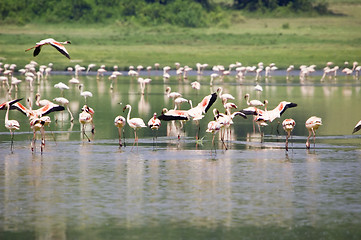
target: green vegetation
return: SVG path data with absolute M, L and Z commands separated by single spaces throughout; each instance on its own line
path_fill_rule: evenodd
M 86 65 L 90 63 L 104 64 L 109 68 L 116 64 L 125 70 L 130 65 L 153 65 L 156 61 L 163 65 L 173 65 L 175 61 L 185 65 L 193 66 L 198 62 L 207 63 L 211 66 L 217 64 L 227 65 L 238 61 L 246 65 L 253 65 L 261 61 L 266 64 L 274 62 L 281 68 L 286 68 L 290 64 L 297 66 L 304 64 L 315 64 L 321 69 L 327 61 L 332 61 L 341 66 L 344 61 L 360 61 L 361 51 L 360 47 L 361 33 L 358 29 L 361 24 L 359 13 L 361 9 L 361 4 L 340 4 L 332 3 L 328 9 L 335 14 L 310 18 L 306 17 L 255 17 L 248 15 L 240 15 L 238 11 L 229 10 L 229 14 L 220 16 L 227 18 L 215 26 L 194 28 L 174 26 L 172 23 L 153 26 L 145 26 L 131 21 L 125 22 L 118 20 L 94 24 L 76 23 L 48 24 L 36 21 L 22 25 L 4 24 L 0 25 L 0 62 L 15 63 L 19 66 L 23 66 L 31 60 L 35 60 L 41 64 L 54 63 L 55 69 L 62 69 L 77 64 Z M 45 46 L 40 55 L 34 58 L 31 52 L 23 52 L 40 40 L 49 37 L 62 41 L 70 40 L 73 44 L 66 46 L 72 59 L 71 61 L 60 55 L 56 50 Z
M 240 10 L 250 11 L 254 15 L 256 11 L 260 16 L 266 13 L 281 16 L 298 13 L 311 15 L 318 14 L 325 14 L 329 13 L 326 2 L 316 0 L 238 0 L 230 1 L 192 0 L 80 0 L 64 0 L 60 1 L 56 0 L 2 0 L 0 3 L 0 21 L 4 23 L 21 24 L 25 24 L 30 22 L 55 23 L 73 22 L 92 23 L 107 23 L 116 21 L 124 23 L 139 24 L 143 26 L 154 26 L 167 23 L 175 26 L 186 27 L 200 27 L 209 26 L 226 22 L 230 23 L 231 19 L 226 16 L 232 11 L 241 14 Z

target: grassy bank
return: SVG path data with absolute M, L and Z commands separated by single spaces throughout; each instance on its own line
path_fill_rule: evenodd
M 361 21 L 359 14 L 361 10 L 361 4 L 340 4 L 334 3 L 329 6 L 337 15 L 324 17 L 310 18 L 244 18 L 229 26 L 206 28 L 177 28 L 173 26 L 163 26 L 148 28 L 137 26 L 125 26 L 120 23 L 114 23 L 107 25 L 55 25 L 33 24 L 22 26 L 2 25 L 0 29 L 0 57 L 4 63 L 15 63 L 19 66 L 23 66 L 31 60 L 35 60 L 42 65 L 53 61 L 55 69 L 64 69 L 75 64 L 86 65 L 90 63 L 104 64 L 109 67 L 116 64 L 125 69 L 130 65 L 153 65 L 156 61 L 163 65 L 173 65 L 176 61 L 184 65 L 194 66 L 196 62 L 207 63 L 211 66 L 217 64 L 227 65 L 236 61 L 241 62 L 245 65 L 253 65 L 261 61 L 267 64 L 274 62 L 281 68 L 285 68 L 291 64 L 298 66 L 302 64 L 315 64 L 320 68 L 324 66 L 327 61 L 332 61 L 341 66 L 344 61 L 361 61 L 361 32 L 359 28 Z M 72 58 L 71 62 L 54 50 L 48 47 L 37 57 L 33 58 L 31 52 L 24 53 L 25 49 L 30 47 L 38 41 L 49 36 L 61 41 L 70 40 L 73 44 L 66 46 Z

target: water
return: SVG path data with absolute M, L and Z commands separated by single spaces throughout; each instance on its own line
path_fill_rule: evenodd
M 135 79 L 123 76 L 114 83 L 114 89 L 110 91 L 108 78 L 96 80 L 95 76 L 81 76 L 85 89 L 94 92 L 88 103 L 95 111 L 94 120 L 96 131 L 90 143 L 83 139 L 77 118 L 84 101 L 79 95 L 79 90 L 73 86 L 64 95 L 72 102 L 70 107 L 76 119 L 74 124 L 70 124 L 67 112 L 51 114 L 53 122 L 47 131 L 45 151 L 41 155 L 39 136 L 35 153 L 30 152 L 31 131 L 26 117 L 15 111 L 10 111 L 10 119 L 18 119 L 22 129 L 15 134 L 14 153 L 10 153 L 10 135 L 2 122 L 0 129 L 0 239 L 9 239 L 220 239 L 246 238 L 251 239 L 360 239 L 361 233 L 361 161 L 360 134 L 351 135 L 353 127 L 361 118 L 361 113 L 355 109 L 355 102 L 360 102 L 360 81 L 345 77 L 320 83 L 317 75 L 301 85 L 296 77 L 287 82 L 283 75 L 261 82 L 264 89 L 263 93 L 253 91 L 254 82 L 251 76 L 240 85 L 231 77 L 225 79 L 223 83 L 217 82 L 215 88 L 219 86 L 236 97 L 235 103 L 241 108 L 246 107 L 243 97 L 248 91 L 252 98 L 269 99 L 271 109 L 282 100 L 294 101 L 299 106 L 287 110 L 280 121 L 291 116 L 296 122 L 288 153 L 284 150 L 285 133 L 280 126 L 277 134 L 277 121 L 264 128 L 265 137 L 262 143 L 258 132 L 254 135 L 251 119 L 236 118 L 231 141 L 227 142 L 229 150 L 224 150 L 218 138 L 215 151 L 211 146 L 211 136 L 205 133 L 206 124 L 212 119 L 211 111 L 201 122 L 200 141 L 195 140 L 196 125 L 191 122 L 186 123 L 180 140 L 170 132 L 165 121 L 157 133 L 157 141 L 153 142 L 154 133 L 149 129 L 139 130 L 139 146 L 132 148 L 134 133 L 129 127 L 125 127 L 125 148 L 118 148 L 118 133 L 113 124 L 114 117 L 120 114 L 126 116 L 122 109 L 128 102 L 133 106 L 132 117 L 142 117 L 146 123 L 154 112 L 160 112 L 163 107 L 171 108 L 172 102 L 163 96 L 166 85 L 196 103 L 210 92 L 207 75 L 200 79 L 203 88 L 198 92 L 190 88 L 190 84 L 197 76 L 193 76 L 186 82 L 178 82 L 175 77 L 166 83 L 159 77 L 154 77 L 145 95 L 141 96 Z M 45 99 L 52 99 L 60 95 L 60 91 L 52 86 L 59 81 L 67 82 L 71 77 L 63 75 L 53 75 L 50 80 L 42 82 L 33 93 L 29 93 L 27 84 L 23 83 L 16 97 L 34 97 L 38 90 Z M 317 132 L 316 147 L 306 151 L 305 144 L 308 133 L 304 126 L 305 120 L 313 114 L 323 118 L 323 124 Z M 2 103 L 7 98 L 2 87 L 1 91 Z M 222 109 L 221 103 L 217 101 L 213 107 Z M 2 120 L 6 112 L 1 112 Z

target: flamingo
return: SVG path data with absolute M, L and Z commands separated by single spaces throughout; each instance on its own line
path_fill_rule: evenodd
M 297 104 L 295 103 L 285 101 L 281 101 L 278 105 L 277 107 L 276 107 L 272 110 L 262 110 L 258 108 L 254 107 L 249 107 L 240 111 L 247 115 L 256 115 L 257 117 L 257 119 L 255 120 L 261 121 L 259 120 L 267 121 L 271 122 L 277 118 L 281 118 L 280 117 L 288 108 L 292 108 L 297 106 Z
M 229 107 L 228 109 L 227 107 L 225 115 L 224 113 L 220 113 L 217 109 L 213 110 L 213 112 L 216 120 L 217 119 L 221 119 L 223 123 L 223 128 L 224 126 L 225 130 L 221 136 L 224 141 L 224 136 L 226 131 L 228 131 L 228 139 L 229 139 L 231 134 L 231 130 L 230 128 L 232 124 L 233 126 L 233 118 L 236 116 L 241 116 L 246 119 L 247 119 L 246 115 L 242 112 L 238 111 L 231 114 Z
M 91 131 L 94 135 L 94 129 L 93 118 L 94 110 L 86 105 L 85 104 L 81 110 L 83 111 L 79 114 L 79 122 L 82 126 L 82 132 L 84 137 L 85 135 L 89 143 L 90 141 L 90 140 L 88 136 L 86 135 L 85 130 L 85 124 L 90 123 L 92 123 L 92 131 Z
M 69 90 L 69 87 L 65 84 L 62 82 L 60 82 L 56 84 L 55 83 L 54 87 L 60 89 L 62 97 L 63 96 L 64 96 L 63 92 L 65 91 L 63 90 Z
M 182 96 L 182 94 L 178 92 L 171 92 L 171 87 L 167 87 L 165 93 L 166 91 L 167 96 L 170 98 L 176 99 L 177 98 Z
M 14 130 L 18 130 L 20 129 L 20 125 L 18 121 L 16 120 L 9 120 L 8 116 L 9 114 L 10 106 L 14 103 L 19 101 L 22 99 L 17 99 L 15 100 L 3 103 L 5 104 L 0 105 L 3 106 L 7 108 L 7 109 L 5 117 L 5 127 L 10 131 L 11 139 L 11 146 L 10 148 L 12 154 L 13 152 L 13 144 L 14 134 Z M 1 106 L 0 109 L 2 108 Z
M 85 101 L 86 104 L 87 100 L 88 97 L 92 97 L 94 95 L 89 91 L 83 91 L 84 85 L 82 84 L 79 85 L 80 95 L 84 97 Z
M 129 109 L 127 116 L 127 122 L 130 127 L 134 129 L 135 139 L 133 146 L 134 146 L 136 142 L 138 147 L 138 138 L 136 133 L 137 129 L 145 127 L 147 127 L 144 122 L 141 118 L 130 118 L 130 114 L 132 109 L 131 105 L 127 104 L 123 109 L 123 113 L 126 109 Z
M 42 107 L 46 105 L 51 103 L 52 102 L 46 99 L 41 99 L 41 97 L 40 93 L 37 93 L 35 97 L 36 101 L 37 102 L 35 102 L 37 106 Z
M 63 97 L 56 97 L 58 98 L 54 98 L 53 101 L 57 102 L 60 105 L 65 107 L 66 105 L 67 110 L 69 113 L 71 117 L 71 120 L 69 121 L 73 122 L 74 118 L 72 113 L 71 112 L 69 108 L 69 100 Z
M 314 147 L 315 147 L 315 143 L 316 131 L 322 124 L 322 119 L 318 117 L 314 116 L 312 116 L 306 121 L 305 125 L 309 133 L 309 135 L 306 142 L 306 148 L 308 149 L 310 148 L 310 144 L 309 140 L 312 134 L 313 134 L 314 143 Z
M 288 150 L 288 140 L 291 135 L 291 133 L 293 130 L 296 124 L 296 122 L 292 119 L 285 119 L 282 123 L 283 128 L 287 133 L 285 148 L 287 152 Z
M 224 137 L 222 133 L 222 129 L 228 128 L 227 127 L 228 124 L 229 126 L 229 122 L 227 118 L 223 115 L 219 114 L 219 112 L 215 107 L 213 110 L 214 120 L 220 125 L 219 130 L 221 131 L 220 135 L 222 143 L 226 150 L 228 149 L 224 141 Z
M 153 130 L 158 130 L 161 125 L 161 121 L 157 118 L 157 114 L 156 111 L 153 115 L 153 116 L 148 122 L 148 127 L 152 129 Z M 155 134 L 155 139 L 157 139 L 157 137 Z M 154 138 L 153 136 L 153 140 L 154 142 Z
M 255 91 L 259 91 L 262 92 L 263 90 L 262 86 L 258 84 L 256 84 L 256 86 L 254 88 Z
M 45 131 L 44 126 L 48 126 L 51 122 L 50 118 L 45 116 L 52 112 L 57 111 L 61 111 L 65 109 L 63 106 L 58 105 L 51 102 L 44 106 L 38 109 L 34 110 L 32 109 L 30 104 L 30 109 L 27 108 L 20 103 L 16 101 L 11 107 L 12 109 L 16 109 L 18 110 L 28 117 L 30 122 L 30 126 L 33 130 L 33 138 L 31 147 L 32 151 L 34 151 L 36 138 L 36 131 L 40 131 L 42 136 L 41 147 L 41 152 L 43 152 L 43 148 L 45 147 Z
M 195 82 L 191 82 L 191 86 L 193 89 L 200 90 L 201 85 L 200 84 L 198 81 L 193 81 Z
M 191 101 L 181 97 L 179 97 L 175 99 L 174 102 L 175 106 L 174 110 L 177 110 L 175 109 L 180 108 L 181 104 L 185 102 L 189 102 Z
M 122 131 L 123 127 L 125 126 L 126 120 L 123 116 L 119 115 L 114 119 L 114 125 L 118 128 L 119 140 L 119 147 L 122 147 L 122 143 L 121 139 Z
M 86 73 L 87 74 L 88 74 L 90 70 L 96 66 L 96 64 L 92 63 L 90 63 L 87 68 Z
M 353 130 L 352 134 L 353 134 L 361 129 L 361 119 L 356 125 Z
M 249 100 L 250 98 L 250 94 L 247 93 L 244 98 L 246 99 L 248 107 L 249 106 L 255 107 L 264 106 L 264 103 L 256 99 L 254 100 Z
M 218 133 L 222 126 L 222 123 L 219 121 L 213 120 L 209 122 L 207 126 L 206 132 L 212 133 L 213 137 L 212 138 L 212 146 L 214 146 L 214 142 L 215 134 Z
M 217 90 L 217 92 L 222 101 L 223 104 L 227 103 L 227 101 L 231 99 L 232 100 L 236 99 L 232 96 L 233 95 L 227 93 L 223 94 L 222 95 L 223 89 L 222 87 L 218 87 Z
M 254 115 L 254 121 L 257 123 L 260 133 L 261 131 L 260 127 L 269 125 L 266 123 L 267 121 L 271 122 L 280 117 L 288 108 L 292 108 L 297 106 L 297 104 L 295 103 L 284 101 L 280 102 L 277 107 L 272 110 L 266 110 L 266 107 L 268 102 L 269 101 L 265 100 L 265 110 L 262 110 L 256 107 L 249 107 L 240 111 L 244 113 L 244 114 L 249 115 Z
M 36 43 L 36 45 L 30 48 L 25 50 L 26 51 L 28 51 L 34 48 L 35 48 L 33 55 L 35 57 L 40 53 L 42 46 L 46 45 L 50 45 L 57 49 L 58 51 L 69 59 L 70 59 L 69 53 L 68 53 L 66 49 L 63 45 L 67 44 L 71 44 L 71 41 L 59 42 L 51 38 L 49 38 L 47 39 L 41 40 L 40 42 Z

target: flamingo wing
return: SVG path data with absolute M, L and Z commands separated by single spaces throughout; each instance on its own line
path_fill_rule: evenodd
M 11 106 L 16 103 L 22 100 L 24 98 L 19 98 L 21 99 L 17 99 L 2 103 L 0 106 L 0 110 L 3 110 L 6 106 L 6 104 L 9 104 Z M 13 109 L 15 108 L 11 108 L 9 109 Z
M 40 53 L 42 45 L 39 45 L 35 46 L 34 52 L 33 53 L 34 58 L 35 57 Z
M 45 106 L 41 108 L 36 110 L 39 114 L 38 115 L 44 116 L 51 113 L 52 112 L 57 111 L 61 111 L 66 109 L 62 106 L 55 104 L 49 104 L 45 105 Z
M 246 108 L 240 111 L 246 115 L 258 115 L 258 114 L 260 110 L 255 107 L 250 107 Z
M 297 106 L 297 104 L 295 103 L 283 101 L 276 107 L 277 111 L 279 111 L 280 115 L 282 115 L 288 108 L 292 108 Z
M 244 118 L 245 119 L 247 119 L 247 117 L 245 113 L 238 111 L 239 112 L 235 112 L 232 114 L 232 118 L 235 116 L 240 116 Z
M 203 99 L 197 106 L 201 107 L 204 113 L 206 113 L 216 100 L 217 98 L 217 93 L 212 93 L 214 94 L 211 94 L 203 98 Z
M 55 48 L 61 53 L 69 59 L 70 59 L 70 58 L 69 54 L 64 46 L 58 42 L 54 41 L 52 41 L 50 42 L 51 46 L 53 46 Z M 35 50 L 34 53 L 35 55 Z M 40 53 L 40 50 L 39 51 Z
M 19 111 L 25 115 L 26 116 L 28 116 L 30 114 L 30 110 L 28 109 L 20 103 L 19 102 L 15 102 L 17 103 L 12 104 L 10 108 L 11 109 L 15 109 Z
M 361 128 L 361 119 L 356 125 L 353 130 L 352 134 L 360 130 Z
M 166 121 L 179 120 L 183 120 L 188 121 L 189 119 L 189 113 L 188 115 L 185 111 L 181 111 L 173 110 L 174 111 L 169 111 L 165 113 L 164 113 L 157 118 L 160 120 Z

